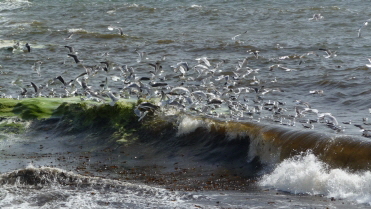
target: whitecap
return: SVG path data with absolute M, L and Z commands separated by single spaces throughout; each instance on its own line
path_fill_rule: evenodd
M 329 168 L 326 164 L 322 162 L 313 154 L 310 153 L 284 160 L 270 173 L 263 176 L 259 182 L 259 185 L 267 187 L 272 187 L 279 190 L 297 194 L 322 195 L 326 196 L 327 198 L 344 199 L 364 204 L 371 204 L 371 172 L 367 171 L 354 173 L 343 169 L 335 169 Z

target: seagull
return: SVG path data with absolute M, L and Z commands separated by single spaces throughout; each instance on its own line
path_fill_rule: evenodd
M 246 31 L 240 34 L 238 34 L 232 37 L 231 39 L 234 41 L 235 41 L 237 37 L 241 36 L 242 34 L 246 34 L 247 33 L 247 29 Z
M 144 102 L 140 104 L 139 104 L 137 108 L 141 111 L 149 111 L 153 112 L 159 108 L 160 107 L 149 102 Z
M 144 62 L 144 61 L 148 60 L 147 55 L 147 53 L 146 52 L 142 52 L 136 51 L 138 53 L 139 57 L 137 60 L 138 63 Z
M 108 72 L 109 67 L 109 63 L 107 62 L 100 62 L 101 64 L 105 64 L 105 67 L 103 67 L 103 70 L 107 72 Z
M 149 84 L 153 87 L 158 87 L 167 86 L 168 84 L 164 82 L 150 82 Z
M 316 94 L 323 95 L 324 91 L 322 90 L 310 90 L 309 93 L 312 94 Z
M 296 106 L 295 109 L 296 113 L 300 116 L 300 115 L 304 115 L 306 113 L 314 113 L 318 115 L 319 112 L 318 109 L 314 109 L 306 107 Z
M 40 71 L 42 62 L 41 61 L 37 61 L 37 63 L 36 61 L 32 67 L 32 70 L 36 71 L 36 73 L 40 76 L 41 76 Z
M 58 80 L 65 86 L 67 86 L 72 82 L 74 81 L 72 79 L 70 82 L 66 83 L 63 78 L 62 76 L 57 76 L 59 77 L 54 78 L 54 80 Z
M 167 94 L 178 95 L 185 95 L 183 94 L 188 95 L 190 95 L 190 92 L 187 88 L 179 86 L 180 87 L 176 87 L 170 90 L 171 91 Z
M 223 100 L 219 98 L 215 97 L 216 98 L 209 99 L 207 102 L 208 105 L 221 104 L 223 103 Z
M 306 102 L 299 100 L 295 100 L 295 103 L 298 105 L 305 105 L 307 108 L 311 108 L 311 105 L 307 102 Z
M 137 107 L 135 110 L 134 108 L 134 113 L 139 117 L 138 122 L 139 122 L 147 115 L 149 111 L 143 111 L 145 112 L 140 111 Z
M 66 40 L 72 39 L 72 36 L 75 34 L 72 33 L 70 34 L 65 38 L 63 39 Z
M 371 138 L 371 130 L 368 130 L 364 129 L 364 127 L 360 125 L 355 124 L 354 126 L 355 126 L 361 129 L 362 135 L 363 136 L 369 138 Z
M 286 71 L 287 72 L 295 71 L 297 70 L 289 68 L 279 65 L 278 63 L 277 67 Z
M 331 113 L 319 113 L 318 116 L 318 118 L 322 119 L 326 119 L 324 118 L 328 119 L 326 120 L 327 124 L 331 124 L 337 126 L 338 124 L 338 122 L 334 116 L 333 117 Z
M 358 30 L 358 37 L 361 37 L 361 32 L 362 28 L 367 26 L 369 21 L 371 21 L 371 17 L 370 19 L 366 20 Z
M 91 98 L 92 96 L 94 100 L 95 99 L 99 102 L 100 100 L 105 101 L 105 98 L 99 95 L 92 91 L 88 90 L 90 89 L 84 91 L 88 94 L 87 95 L 88 99 L 89 97 Z
M 35 92 L 35 96 L 38 97 L 40 96 L 41 90 L 41 89 L 36 86 L 32 81 L 31 84 L 33 87 Z
M 85 78 L 82 78 L 81 81 L 81 87 L 84 88 L 82 89 L 86 91 L 91 89 L 91 86 L 88 86 L 86 81 L 89 81 Z
M 73 47 L 69 46 L 65 45 L 67 46 L 63 46 L 69 50 L 69 53 L 74 53 L 75 51 Z
M 108 26 L 108 30 L 113 31 L 111 30 L 117 29 L 122 37 L 124 34 L 122 28 L 118 27 L 110 26 Z
M 256 50 L 254 51 L 249 51 L 251 50 L 247 51 L 248 52 L 250 52 L 250 54 L 254 54 L 254 55 L 257 60 L 259 56 L 259 52 L 261 52 Z
M 308 122 L 302 124 L 303 127 L 307 129 L 314 129 L 314 127 L 311 120 L 306 121 Z
M 140 121 L 150 112 L 154 112 L 160 107 L 158 106 L 148 102 L 144 102 L 140 104 L 134 109 L 134 113 L 139 117 L 138 121 Z
M 180 63 L 176 63 L 178 64 L 174 66 L 170 66 L 174 68 L 174 72 L 179 71 L 180 71 L 180 73 L 184 76 L 187 71 L 189 71 L 190 68 L 189 67 L 187 63 L 188 62 L 178 62 Z
M 371 62 L 371 58 L 368 58 L 368 60 L 370 63 L 370 64 L 366 64 L 367 67 L 371 68 Z
M 204 62 L 207 67 L 210 67 L 211 66 L 209 60 L 208 62 L 207 57 L 202 57 L 194 59 L 198 61 L 198 63 Z
M 248 62 L 248 58 L 246 58 L 241 62 L 239 62 L 237 67 L 236 71 L 238 71 L 243 68 L 247 67 Z
M 157 73 L 160 73 L 162 69 L 162 67 L 160 61 L 158 61 L 154 64 L 150 63 L 147 64 L 149 65 L 153 67 L 154 67 L 154 74 L 157 75 Z
M 81 62 L 77 57 L 77 55 L 73 54 L 68 54 L 68 56 L 72 57 L 77 65 L 79 63 Z
M 119 102 L 119 98 L 114 96 L 109 90 L 107 93 L 106 91 L 106 95 L 108 95 L 110 97 L 111 101 L 109 104 L 111 105 L 109 106 L 114 106 L 114 105 L 118 100 Z
M 336 52 L 337 51 L 333 52 L 331 50 L 323 48 L 319 48 L 319 50 L 324 51 L 326 52 L 327 56 L 324 57 L 327 58 L 336 56 L 335 52 L 336 53 Z
M 309 20 L 316 20 L 317 21 L 323 18 L 324 17 L 320 14 L 314 14 L 312 18 L 309 18 Z
M 21 91 L 20 95 L 25 96 L 26 96 L 27 92 L 28 92 L 26 88 L 22 87 L 18 87 L 21 88 L 22 92 Z

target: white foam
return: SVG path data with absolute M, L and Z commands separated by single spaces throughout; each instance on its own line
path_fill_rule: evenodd
M 190 208 L 193 204 L 187 202 L 197 200 L 200 198 L 190 194 L 167 190 L 162 188 L 158 188 L 140 184 L 135 184 L 96 177 L 89 177 L 80 175 L 65 171 L 61 169 L 44 167 L 38 168 L 29 165 L 26 169 L 30 171 L 34 171 L 34 175 L 38 176 L 40 172 L 44 174 L 43 178 L 47 178 L 52 180 L 56 178 L 55 176 L 63 172 L 66 179 L 73 178 L 72 184 L 59 184 L 58 181 L 53 181 L 49 184 L 32 185 L 22 184 L 20 180 L 13 183 L 6 183 L 0 186 L 0 208 Z M 6 178 L 10 174 L 2 174 L 2 178 Z M 85 182 L 82 184 L 73 184 L 77 181 Z
M 87 30 L 80 28 L 70 28 L 72 29 L 68 29 L 68 33 L 85 32 L 87 32 Z
M 202 120 L 195 119 L 188 116 L 183 116 L 180 120 L 180 122 L 178 128 L 177 136 L 185 135 L 194 132 L 197 128 L 201 127 L 205 128 L 209 128 L 209 126 Z
M 263 176 L 259 183 L 262 186 L 273 187 L 279 190 L 285 191 L 296 194 L 303 193 L 313 195 L 322 194 L 329 198 L 344 199 L 361 203 L 371 204 L 371 172 L 367 171 L 356 173 L 352 173 L 348 171 L 340 169 L 329 169 L 327 165 L 317 159 L 319 158 L 312 154 L 306 154 L 302 156 L 297 156 L 293 158 L 285 160 L 281 163 L 270 173 Z

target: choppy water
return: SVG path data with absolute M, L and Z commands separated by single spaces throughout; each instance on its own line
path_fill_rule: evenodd
M 309 141 L 303 150 L 287 151 L 298 147 L 296 142 L 289 146 L 284 140 L 275 143 L 284 148 L 281 155 L 289 157 L 285 160 L 263 155 L 273 147 L 266 146 L 239 144 L 221 152 L 230 154 L 237 152 L 233 159 L 252 160 L 256 154 L 269 165 L 267 169 L 242 171 L 241 175 L 251 180 L 252 176 L 258 183 L 240 188 L 243 192 L 216 191 L 187 194 L 167 191 L 162 188 L 142 186 L 144 181 L 123 183 L 124 176 L 119 178 L 119 183 L 106 182 L 98 184 L 106 185 L 119 184 L 121 188 L 109 191 L 111 200 L 91 183 L 87 186 L 65 187 L 55 180 L 38 190 L 21 182 L 4 184 L 0 195 L 2 207 L 48 207 L 57 202 L 57 207 L 71 207 L 76 204 L 81 207 L 173 207 L 254 207 L 258 208 L 297 207 L 367 207 L 370 202 L 369 172 L 366 161 L 343 162 L 328 154 L 332 150 L 348 150 L 359 153 L 361 157 L 350 159 L 367 159 L 368 140 L 354 124 L 362 125 L 367 130 L 370 102 L 368 55 L 371 45 L 371 29 L 365 26 L 358 38 L 358 30 L 371 16 L 368 3 L 361 1 L 329 1 L 323 2 L 303 1 L 210 1 L 206 2 L 172 1 L 39 1 L 0 1 L 0 93 L 17 98 L 21 92 L 21 88 L 26 88 L 30 96 L 33 91 L 30 81 L 38 85 L 48 84 L 57 96 L 65 93 L 58 82 L 52 82 L 53 78 L 60 75 L 69 81 L 85 71 L 81 65 L 76 65 L 64 45 L 73 46 L 85 66 L 103 65 L 99 62 L 108 61 L 111 66 L 108 73 L 101 71 L 87 83 L 97 90 L 108 76 L 111 92 L 118 92 L 127 85 L 120 81 L 113 81 L 111 76 L 120 76 L 121 71 L 117 68 L 125 64 L 136 69 L 136 77 L 147 76 L 153 68 L 144 62 L 139 63 L 137 51 L 146 52 L 151 63 L 166 57 L 162 64 L 166 81 L 171 86 L 183 85 L 194 90 L 224 91 L 226 87 L 236 92 L 240 87 L 252 88 L 242 99 L 249 106 L 242 116 L 231 118 L 226 104 L 219 112 L 221 119 L 244 122 L 258 121 L 271 127 L 294 124 L 291 115 L 295 115 L 295 107 L 304 108 L 304 104 L 296 104 L 296 100 L 307 102 L 320 113 L 330 113 L 339 121 L 335 131 L 323 123 L 313 123 L 317 135 L 307 135 Z M 64 136 L 57 135 L 55 142 L 49 142 L 44 134 L 34 133 L 27 136 L 25 141 L 8 136 L 2 143 L 4 166 L 2 179 L 10 178 L 8 172 L 31 169 L 56 173 L 73 171 L 85 176 L 97 175 L 97 167 L 86 173 L 65 162 L 55 166 L 59 153 L 66 155 L 72 152 L 75 159 L 70 161 L 77 164 L 85 162 L 80 159 L 89 149 L 75 149 Z M 235 76 L 236 66 L 247 57 L 247 66 L 255 70 L 245 77 L 237 80 L 221 81 L 215 80 L 216 76 L 201 85 L 197 70 L 190 69 L 183 78 L 170 67 L 182 61 L 187 62 L 191 68 L 199 64 L 195 59 L 206 56 L 213 67 L 223 60 L 223 64 L 215 74 Z M 204 156 L 212 164 L 202 163 L 206 171 L 196 170 L 190 178 L 195 179 L 198 173 L 210 175 L 219 170 L 214 163 L 223 161 L 215 154 Z M 189 134 L 203 124 L 185 119 L 178 128 L 183 133 Z M 306 131 L 302 126 L 304 120 L 318 118 L 315 113 L 304 113 L 289 130 Z M 269 109 L 271 101 L 284 102 L 282 116 L 276 117 Z M 259 95 L 263 99 L 257 104 L 255 89 L 262 86 L 269 92 Z M 197 167 L 199 158 L 184 161 L 184 168 Z M 328 134 L 336 141 L 318 145 L 320 139 Z M 129 201 L 121 200 L 127 187 L 133 188 Z M 247 156 L 237 154 L 238 145 L 250 150 Z M 306 148 L 314 149 L 313 153 L 309 153 L 290 158 L 293 154 L 300 154 Z M 42 62 L 39 75 L 33 67 L 38 60 Z M 335 55 L 328 57 L 320 48 L 330 49 Z M 121 27 L 124 34 L 120 35 L 118 30 L 108 30 L 109 26 Z M 96 152 L 96 164 L 104 159 L 101 152 Z M 256 110 L 258 105 L 263 105 L 260 114 L 247 114 Z M 164 156 L 151 153 L 152 158 L 162 161 Z M 26 42 L 31 46 L 30 54 L 23 51 Z M 47 197 L 40 195 L 43 189 L 53 192 Z M 321 14 L 323 18 L 311 21 L 314 14 Z M 26 168 L 30 162 L 43 168 Z M 135 152 L 130 154 L 141 156 L 139 144 Z M 18 51 L 12 48 L 18 41 L 21 47 Z M 43 144 L 47 151 L 40 152 L 39 144 Z M 265 188 L 279 189 L 280 193 L 265 190 Z M 310 94 L 316 90 L 322 90 L 324 94 Z M 296 132 L 282 137 L 295 138 Z M 253 51 L 259 51 L 259 58 L 254 58 Z M 148 167 L 161 163 L 149 161 Z M 176 158 L 169 161 L 171 165 L 178 163 Z M 63 187 L 62 193 L 54 193 L 59 187 Z M 142 195 L 142 193 L 150 193 L 155 191 L 157 195 Z M 169 162 L 163 162 L 162 166 L 169 167 Z M 331 201 L 331 197 L 345 201 Z M 28 153 L 26 158 L 19 157 L 24 153 Z M 153 200 L 147 200 L 148 196 L 155 196 Z M 242 75 L 247 69 L 236 72 Z M 364 147 L 362 152 L 357 151 L 358 147 Z M 344 162 L 343 166 L 326 167 L 340 164 Z M 206 151 L 218 153 L 213 148 Z M 103 182 L 111 177 L 104 176 Z M 345 167 L 357 170 L 347 171 Z M 139 160 L 138 165 L 147 161 Z M 44 89 L 43 95 L 50 93 Z M 106 175 L 116 173 L 107 171 Z M 15 147 L 9 151 L 8 146 Z M 320 152 L 316 147 L 325 150 Z M 73 33 L 71 39 L 66 38 Z

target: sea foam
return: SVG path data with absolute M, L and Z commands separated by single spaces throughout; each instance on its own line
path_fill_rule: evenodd
M 302 155 L 287 159 L 282 162 L 270 173 L 263 176 L 259 182 L 260 186 L 271 187 L 280 190 L 296 194 L 323 195 L 329 198 L 341 199 L 345 199 L 359 203 L 371 204 L 371 172 L 367 171 L 355 173 L 341 169 L 332 169 L 318 159 L 314 154 L 307 153 Z
M 177 136 L 185 135 L 191 133 L 197 129 L 197 128 L 201 127 L 208 128 L 207 124 L 202 120 L 195 119 L 188 116 L 183 116 L 180 120 L 178 128 Z

